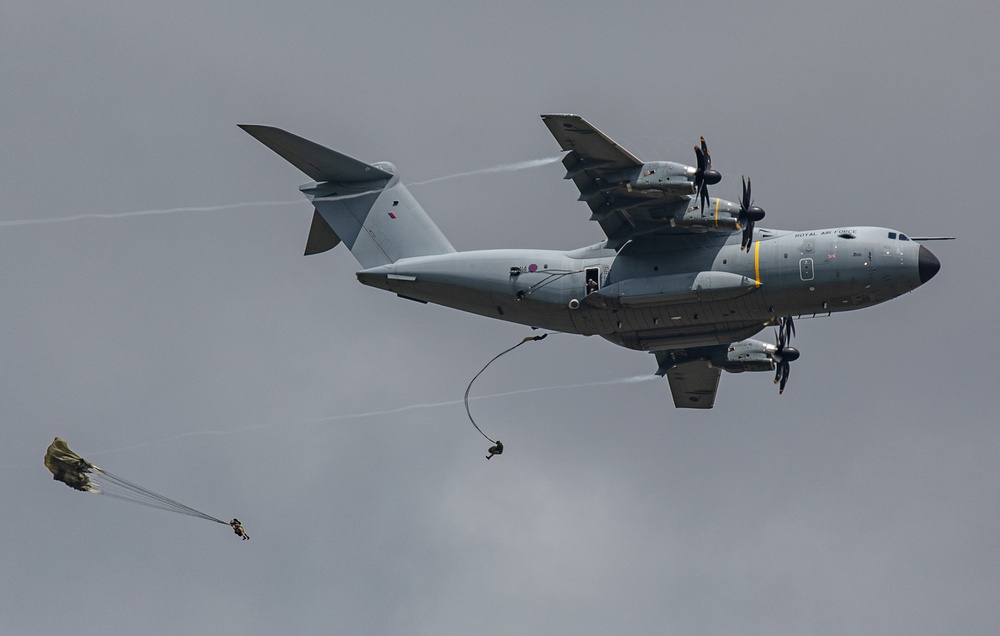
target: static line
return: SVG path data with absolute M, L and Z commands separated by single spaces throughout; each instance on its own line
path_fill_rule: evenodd
M 508 164 L 503 164 L 496 166 L 435 178 L 423 181 L 410 183 L 409 186 L 418 186 L 442 181 L 461 177 L 472 176 L 482 174 L 518 171 L 542 166 L 557 162 L 561 160 L 562 156 L 556 156 L 547 158 L 531 160 Z
M 127 447 L 86 452 L 87 457 L 125 452 L 157 444 L 161 444 L 191 437 L 226 436 L 281 427 L 288 427 L 287 423 L 248 426 L 230 430 L 208 430 L 188 432 L 162 439 L 139 443 Z M 390 409 L 348 414 L 335 415 L 306 419 L 293 423 L 298 425 L 319 424 L 338 421 L 360 419 L 393 414 L 416 410 L 439 408 L 463 404 L 463 399 L 413 404 Z M 645 382 L 660 379 L 654 375 L 643 375 L 615 379 L 566 385 L 555 385 L 522 389 L 473 397 L 469 397 L 469 401 L 476 401 L 532 393 L 556 390 L 572 389 Z

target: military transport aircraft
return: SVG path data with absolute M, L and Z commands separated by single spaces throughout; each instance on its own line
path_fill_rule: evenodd
M 793 316 L 828 314 L 872 306 L 911 291 L 933 277 L 941 267 L 937 258 L 914 238 L 888 228 L 852 226 L 798 232 L 755 228 L 765 212 L 752 204 L 750 180 L 745 180 L 739 203 L 709 197 L 708 187 L 721 181 L 703 137 L 695 150 L 697 166 L 661 161 L 643 162 L 577 114 L 550 114 L 541 117 L 564 152 L 565 178 L 573 180 L 608 239 L 572 251 L 508 249 L 457 252 L 403 184 L 393 163 L 365 163 L 272 126 L 240 125 L 246 131 L 314 180 L 298 188 L 315 208 L 304 254 L 317 254 L 344 242 L 364 269 L 356 273 L 360 282 L 423 303 L 434 303 L 497 319 L 560 332 L 600 336 L 621 346 L 655 354 L 658 375 L 666 375 L 676 407 L 705 409 L 713 407 L 721 372 L 773 371 L 782 391 L 799 352 L 788 344 L 794 332 Z M 776 326 L 774 344 L 750 338 L 770 326 Z

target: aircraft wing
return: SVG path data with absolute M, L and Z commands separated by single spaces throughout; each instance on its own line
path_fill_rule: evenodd
M 683 216 L 691 202 L 694 191 L 694 168 L 671 162 L 644 162 L 578 115 L 566 114 L 548 114 L 541 117 L 562 149 L 569 152 L 563 159 L 567 179 L 572 179 L 581 193 L 579 199 L 587 202 L 593 213 L 591 219 L 599 222 L 608 237 L 608 246 L 616 249 L 635 237 L 655 233 L 687 233 L 685 229 L 672 227 L 669 221 L 671 217 Z
M 710 367 L 708 361 L 697 360 L 678 364 L 667 370 L 666 374 L 676 408 L 709 409 L 713 407 L 721 375 L 721 369 Z
M 644 163 L 610 138 L 580 116 L 567 114 L 542 115 L 544 122 L 563 150 L 577 153 L 577 159 L 583 161 L 594 170 L 600 169 L 604 171 L 641 167 Z

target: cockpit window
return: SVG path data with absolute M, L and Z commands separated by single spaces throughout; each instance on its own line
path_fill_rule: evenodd
M 889 232 L 888 234 L 888 238 L 891 239 L 896 239 L 897 237 L 897 233 L 893 232 Z
M 905 241 L 909 241 L 910 239 L 904 234 L 900 234 L 899 236 L 900 240 Z

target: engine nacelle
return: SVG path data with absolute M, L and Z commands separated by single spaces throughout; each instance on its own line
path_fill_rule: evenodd
M 709 360 L 712 367 L 720 368 L 732 373 L 740 373 L 746 371 L 771 371 L 775 369 L 772 355 L 777 347 L 773 344 L 753 339 L 747 339 L 730 345 L 725 353 L 725 357 L 718 355 Z
M 683 194 L 691 194 L 695 192 L 694 175 L 694 168 L 673 162 L 655 161 L 644 163 L 641 167 L 615 172 L 609 172 L 604 175 L 605 183 L 602 187 L 609 185 L 622 185 L 628 192 L 641 193 L 646 191 L 671 192 Z
M 707 208 L 703 210 L 696 207 L 689 207 L 682 216 L 676 216 L 670 219 L 671 227 L 684 227 L 696 231 L 700 229 L 704 231 L 724 231 L 729 232 L 741 229 L 739 222 L 740 209 L 738 205 L 732 202 L 716 198 L 711 200 Z
M 654 188 L 691 193 L 695 191 L 694 178 L 694 171 L 690 167 L 675 163 L 658 161 L 645 163 L 638 171 L 631 175 L 628 184 L 631 189 L 641 189 Z

